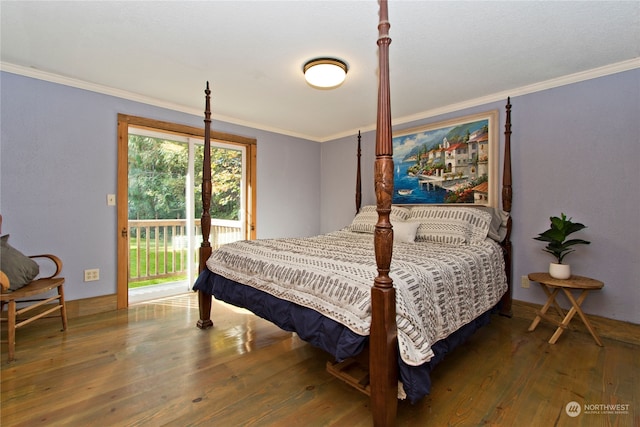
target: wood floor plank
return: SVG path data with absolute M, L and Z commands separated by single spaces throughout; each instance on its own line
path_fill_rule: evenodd
M 194 327 L 198 317 L 196 294 L 187 295 L 134 306 L 125 310 L 74 318 L 66 332 L 60 332 L 59 319 L 45 319 L 18 330 L 15 363 L 6 363 L 6 344 L 2 346 L 2 368 L 0 374 L 0 424 L 10 426 L 57 425 L 146 426 L 370 426 L 369 398 L 325 372 L 328 355 L 296 337 L 241 309 L 213 302 L 214 328 L 203 331 Z M 472 339 L 448 355 L 432 374 L 432 393 L 417 404 L 399 402 L 398 426 L 514 426 L 640 426 L 640 346 L 604 338 L 605 347 L 598 347 L 587 332 L 568 330 L 554 346 L 547 342 L 554 328 L 542 323 L 534 332 L 526 332 L 531 319 L 494 317 L 491 324 L 478 331 Z M 629 407 L 627 413 L 584 413 L 572 419 L 564 409 L 572 401 L 585 405 L 617 404 Z

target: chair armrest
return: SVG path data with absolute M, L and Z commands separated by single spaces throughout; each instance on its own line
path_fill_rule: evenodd
M 46 258 L 53 262 L 56 266 L 56 271 L 52 274 L 46 277 L 42 277 L 42 279 L 47 279 L 55 277 L 61 272 L 63 265 L 61 259 L 54 255 L 50 254 L 41 254 L 39 255 L 32 255 L 28 257 L 31 258 Z
M 0 286 L 3 292 L 4 291 L 8 289 L 9 289 L 10 283 L 8 278 L 5 273 L 0 270 Z

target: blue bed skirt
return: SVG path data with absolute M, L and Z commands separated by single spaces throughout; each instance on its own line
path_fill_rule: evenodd
M 363 350 L 367 343 L 368 336 L 360 336 L 339 323 L 320 314 L 314 310 L 280 299 L 257 289 L 227 279 L 208 270 L 204 270 L 195 282 L 193 289 L 212 295 L 217 299 L 236 306 L 247 309 L 287 331 L 294 332 L 303 340 L 331 354 L 338 362 L 356 355 Z M 431 387 L 430 372 L 445 356 L 450 351 L 465 341 L 478 329 L 490 322 L 490 310 L 445 339 L 437 342 L 431 347 L 435 355 L 429 362 L 417 367 L 407 365 L 399 358 L 399 375 L 409 402 L 415 403 L 430 392 Z

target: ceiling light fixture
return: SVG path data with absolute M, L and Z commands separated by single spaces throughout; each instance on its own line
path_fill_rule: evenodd
M 344 82 L 348 69 L 347 64 L 340 60 L 333 58 L 317 58 L 311 60 L 304 64 L 303 70 L 307 83 L 314 87 L 322 89 L 328 89 L 336 87 L 340 85 Z

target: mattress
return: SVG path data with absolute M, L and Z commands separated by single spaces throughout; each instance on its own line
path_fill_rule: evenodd
M 307 238 L 267 239 L 235 242 L 225 245 L 213 252 L 206 265 L 210 271 L 233 281 L 264 292 L 277 298 L 310 309 L 344 326 L 356 335 L 368 336 L 371 319 L 370 289 L 377 274 L 372 234 L 341 230 L 335 232 Z M 418 366 L 428 362 L 434 355 L 432 344 L 445 338 L 497 304 L 507 287 L 502 251 L 498 243 L 488 238 L 475 244 L 455 245 L 428 242 L 394 243 L 390 275 L 393 280 L 396 293 L 398 341 L 400 358 L 408 365 Z

